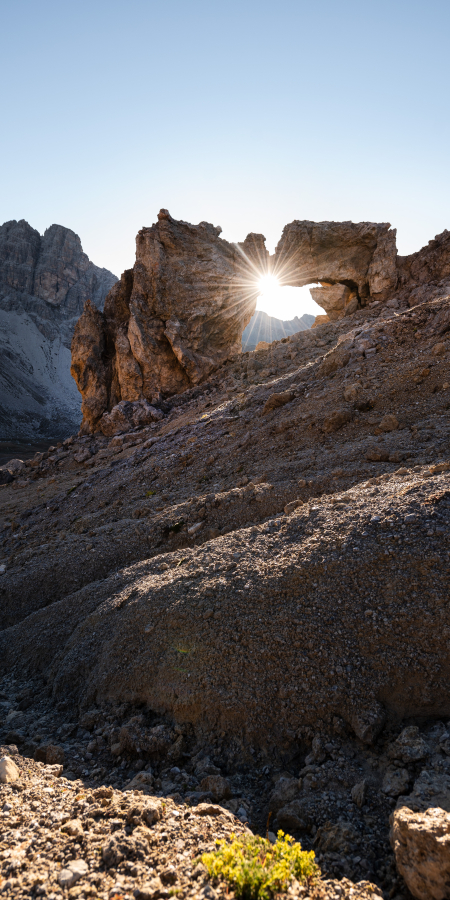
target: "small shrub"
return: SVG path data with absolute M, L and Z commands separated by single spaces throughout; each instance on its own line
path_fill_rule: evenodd
M 247 900 L 269 900 L 273 895 L 286 889 L 293 878 L 303 881 L 316 875 L 319 871 L 315 861 L 315 853 L 302 851 L 301 844 L 279 830 L 275 844 L 257 835 L 232 836 L 232 843 L 228 844 L 225 840 L 219 840 L 217 850 L 201 855 L 201 861 L 205 866 L 210 877 L 226 881 L 232 885 L 237 897 Z

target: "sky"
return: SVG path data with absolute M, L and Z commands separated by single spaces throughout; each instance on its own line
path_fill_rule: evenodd
M 155 222 L 160 208 L 166 207 L 174 217 L 195 223 L 205 220 L 221 226 L 227 241 L 242 241 L 249 231 L 263 233 L 272 253 L 285 225 L 294 219 L 390 222 L 398 231 L 399 253 L 412 253 L 450 225 L 450 68 L 449 64 L 450 4 L 447 0 L 231 0 L 78 0 L 70 3 L 57 0 L 0 0 L 2 31 L 0 114 L 0 221 L 24 218 L 41 233 L 54 222 L 77 231 L 89 258 L 118 275 L 134 262 L 136 231 Z M 277 307 L 283 319 L 308 311 L 303 288 L 289 304 L 279 296 Z

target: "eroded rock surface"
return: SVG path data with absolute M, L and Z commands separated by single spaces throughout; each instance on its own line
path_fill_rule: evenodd
M 391 840 L 395 855 L 397 867 L 413 896 L 419 900 L 445 900 L 449 895 L 450 867 L 450 815 L 440 808 L 429 808 L 425 812 L 415 813 L 405 807 L 394 812 L 392 819 Z
M 314 289 L 313 299 L 326 310 L 330 320 L 340 319 L 354 298 L 363 305 L 369 300 L 385 300 L 395 289 L 398 279 L 396 263 L 396 231 L 391 229 L 389 224 L 338 222 L 317 222 L 295 220 L 285 227 L 275 254 L 274 267 L 284 284 L 301 286 L 320 281 L 323 287 Z
M 25 221 L 3 223 L 0 230 L 0 439 L 34 440 L 65 437 L 80 426 L 80 400 L 70 373 L 70 345 L 74 327 L 88 297 L 96 307 L 102 307 L 106 294 L 117 279 L 112 273 L 94 265 L 83 251 L 79 237 L 70 229 L 54 224 L 42 236 Z
M 72 347 L 72 371 L 83 397 L 83 428 L 87 431 L 102 430 L 100 410 L 108 414 L 120 401 L 151 400 L 161 392 L 166 396 L 181 392 L 203 380 L 224 361 L 241 350 L 241 337 L 254 312 L 257 292 L 255 273 L 267 254 L 262 235 L 249 235 L 241 246 L 230 244 L 219 237 L 221 229 L 204 222 L 196 226 L 172 219 L 167 210 L 161 210 L 156 224 L 139 232 L 136 242 L 136 262 L 133 269 L 126 272 L 107 297 L 102 324 L 92 328 L 93 314 L 88 307 L 76 327 Z M 98 381 L 97 389 L 91 389 L 96 376 Z

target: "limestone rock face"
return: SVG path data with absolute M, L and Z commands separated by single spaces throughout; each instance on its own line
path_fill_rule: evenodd
M 103 316 L 96 319 L 88 305 L 77 324 L 72 345 L 72 371 L 83 398 L 83 430 L 88 431 L 100 430 L 100 417 L 122 401 L 150 400 L 161 392 L 166 395 L 176 394 L 200 382 L 229 357 L 240 352 L 242 332 L 252 317 L 256 304 L 258 267 L 266 265 L 267 256 L 262 235 L 250 235 L 242 245 L 233 245 L 219 238 L 220 229 L 204 222 L 195 226 L 172 218 L 166 210 L 161 210 L 156 224 L 139 232 L 136 241 L 136 262 L 133 270 L 126 271 L 107 297 Z M 94 390 L 95 371 L 99 386 Z
M 450 234 L 449 230 L 444 230 L 419 251 L 405 257 L 398 257 L 397 266 L 399 278 L 397 295 L 401 299 L 406 299 L 410 306 L 450 293 Z
M 448 886 L 450 879 L 450 815 L 442 809 L 430 808 L 423 812 L 414 813 L 406 807 L 394 812 L 391 821 L 391 842 L 395 855 L 397 867 L 413 896 L 421 900 L 443 900 L 449 896 Z
M 29 440 L 64 438 L 79 427 L 80 417 L 79 396 L 70 374 L 70 344 L 75 323 L 89 297 L 95 306 L 102 307 L 106 294 L 116 280 L 113 274 L 94 265 L 83 251 L 79 237 L 70 229 L 54 224 L 42 236 L 25 221 L 9 221 L 0 227 L 0 435 L 2 439 Z
M 397 283 L 396 248 L 396 232 L 387 224 L 340 222 L 316 222 L 296 220 L 284 227 L 282 236 L 275 253 L 274 267 L 283 283 L 295 286 L 303 286 L 313 282 L 319 282 L 323 285 L 322 289 L 314 289 L 316 302 L 323 306 L 331 320 L 342 317 L 346 304 L 356 296 L 362 305 L 369 301 L 386 299 L 395 289 Z M 349 290 L 348 294 L 344 291 L 345 285 Z

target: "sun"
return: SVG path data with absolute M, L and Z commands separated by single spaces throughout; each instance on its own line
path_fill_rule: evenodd
M 261 294 L 267 297 L 276 293 L 280 288 L 280 284 L 279 280 L 276 275 L 270 274 L 265 275 L 261 276 L 258 282 L 258 286 Z

